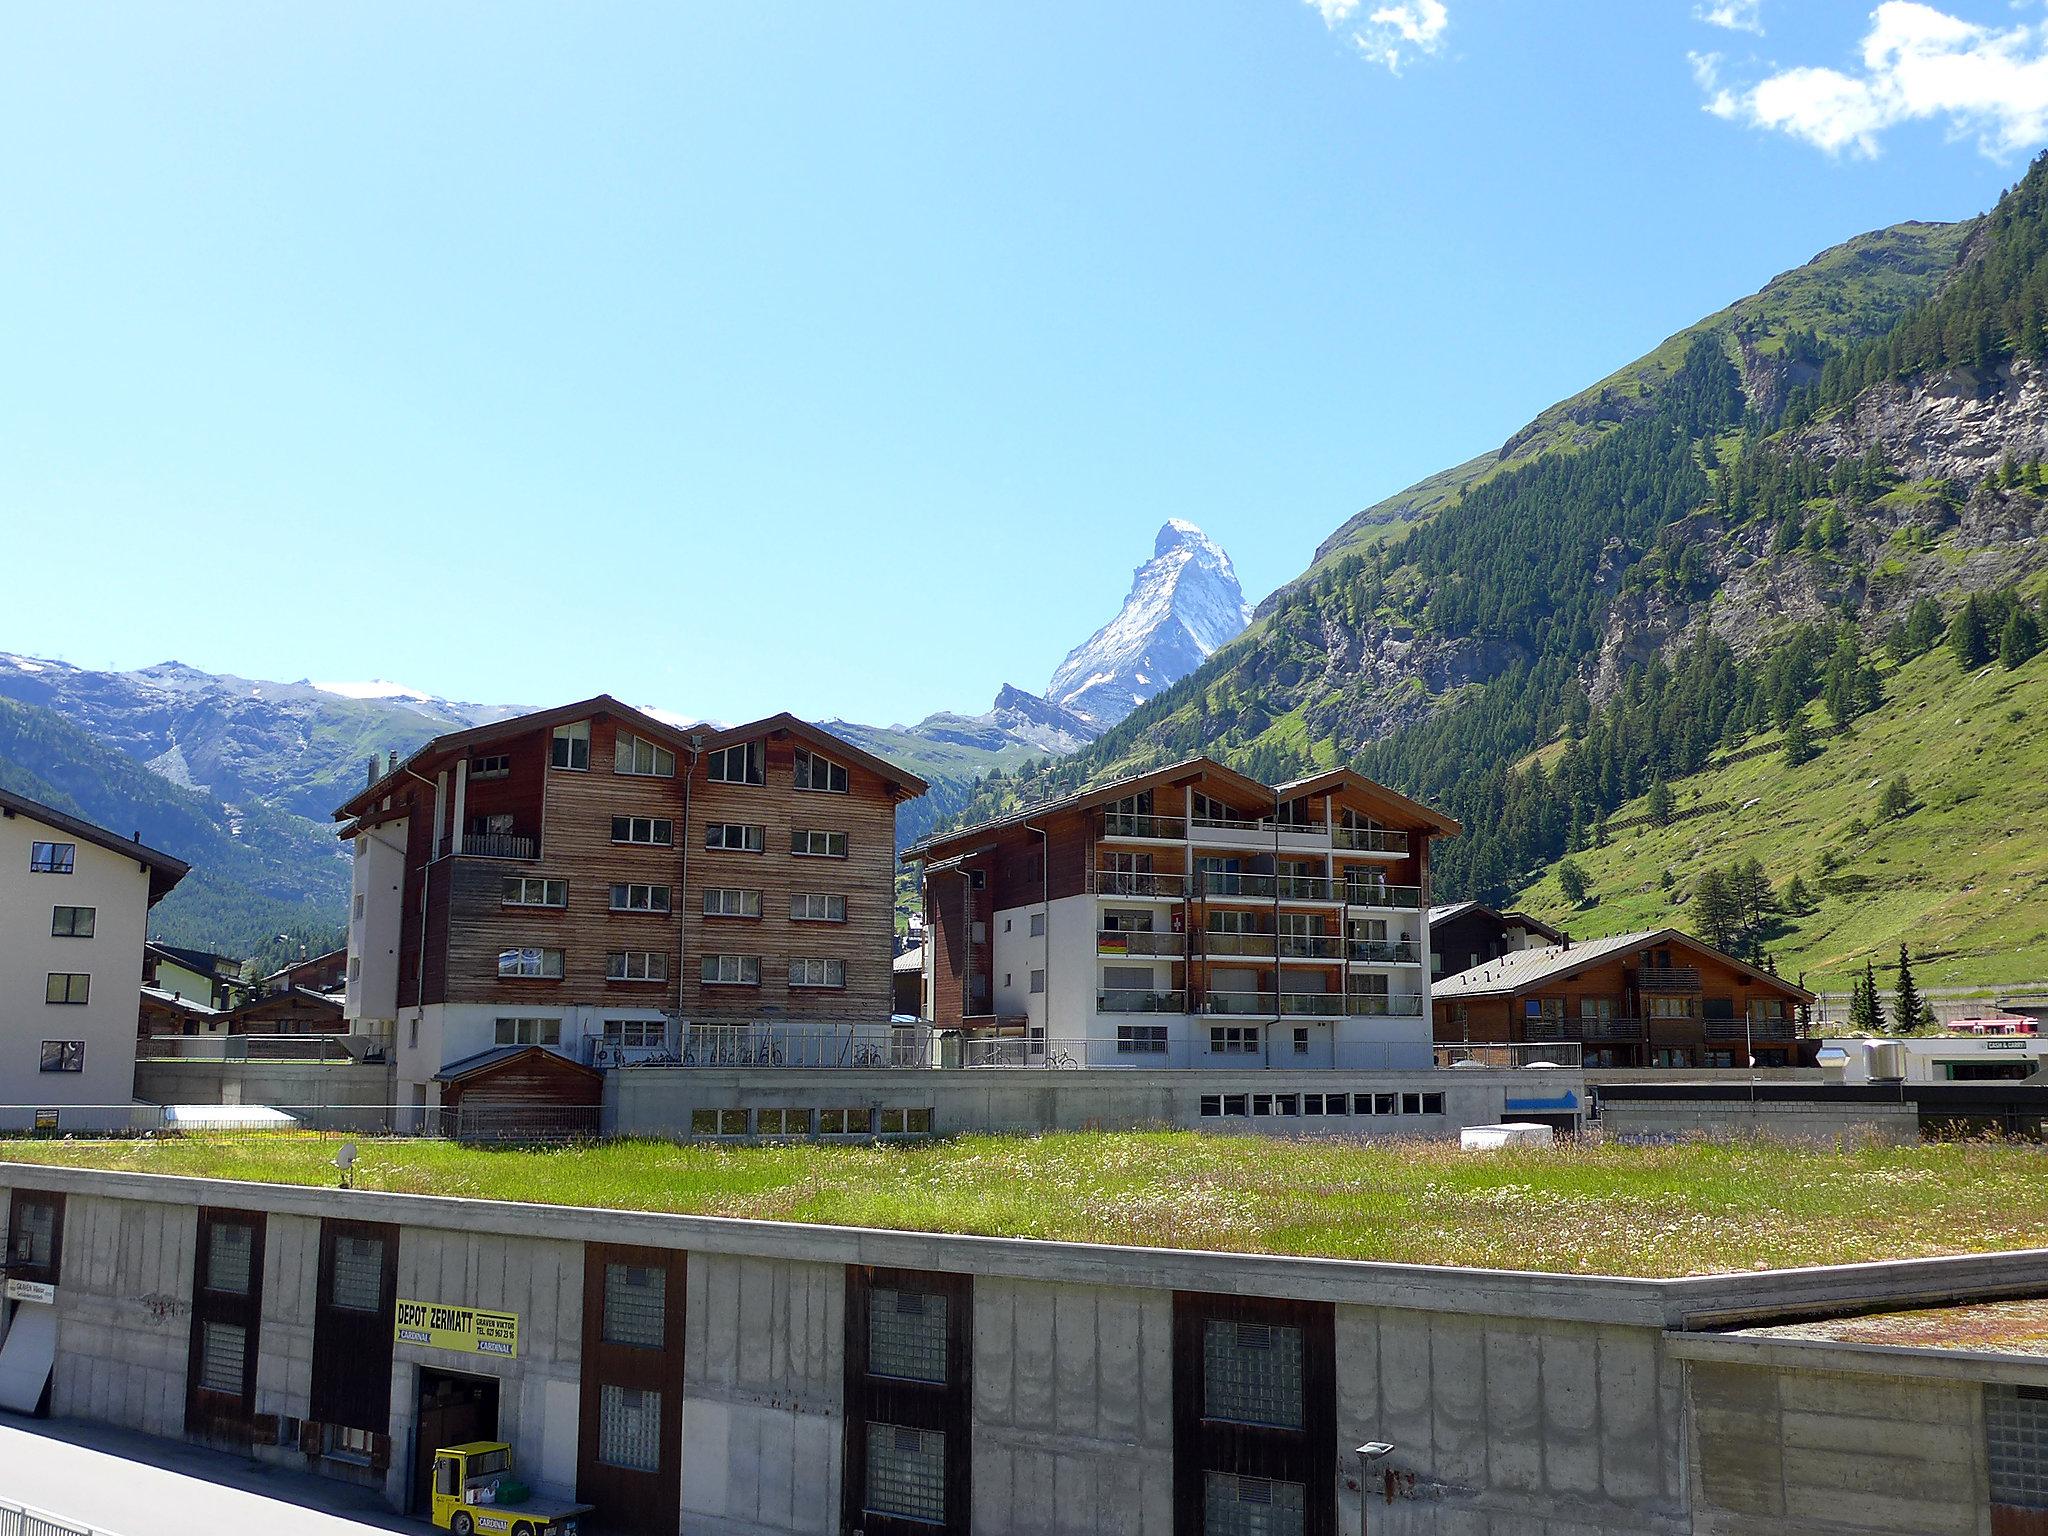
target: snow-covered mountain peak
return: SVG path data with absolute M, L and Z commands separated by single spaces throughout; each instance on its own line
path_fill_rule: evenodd
M 1045 696 L 1052 702 L 1105 728 L 1122 719 L 1140 704 L 1196 668 L 1210 653 L 1245 629 L 1251 614 L 1228 554 L 1197 525 L 1172 517 L 1157 532 L 1153 556 L 1134 571 L 1131 589 L 1118 615 L 1068 656 L 1054 674 Z

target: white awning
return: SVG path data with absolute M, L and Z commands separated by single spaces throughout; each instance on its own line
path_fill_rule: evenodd
M 201 1130 L 282 1129 L 297 1125 L 298 1119 L 282 1110 L 259 1105 L 210 1104 L 172 1104 L 161 1107 L 165 1126 Z
M 0 1408 L 24 1414 L 34 1413 L 52 1371 L 56 1338 L 56 1308 L 46 1303 L 19 1302 L 0 1348 Z

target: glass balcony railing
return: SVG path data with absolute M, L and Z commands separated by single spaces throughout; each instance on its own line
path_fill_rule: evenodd
M 1349 959 L 1355 963 L 1378 964 L 1416 964 L 1420 962 L 1420 947 L 1415 942 L 1403 940 L 1354 940 L 1349 943 Z

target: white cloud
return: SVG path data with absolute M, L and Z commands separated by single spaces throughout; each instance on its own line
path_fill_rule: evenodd
M 1761 36 L 1764 32 L 1761 16 L 1762 0 L 1708 0 L 1695 7 L 1694 15 L 1697 20 L 1730 30 L 1750 33 Z
M 1414 57 L 1438 53 L 1450 23 L 1445 0 L 1389 0 L 1360 15 L 1367 0 L 1306 0 L 1321 16 L 1330 30 L 1346 30 L 1362 55 L 1398 74 Z
M 1804 66 L 1782 69 L 1739 91 L 1721 85 L 1718 55 L 1692 55 L 1693 70 L 1710 113 L 1791 135 L 1833 154 L 1877 155 L 1884 131 L 1910 121 L 1941 121 L 1957 137 L 1974 136 L 1984 154 L 1998 159 L 2021 153 L 2048 139 L 2048 24 L 1995 28 L 1968 22 L 1916 0 L 1886 0 L 1873 12 L 1860 48 L 1860 70 Z

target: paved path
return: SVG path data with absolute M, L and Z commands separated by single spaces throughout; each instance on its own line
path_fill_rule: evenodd
M 109 1536 L 275 1536 L 361 1536 L 367 1532 L 431 1532 L 433 1526 L 392 1515 L 372 1491 L 262 1464 L 238 1456 L 101 1427 L 65 1421 L 38 1421 L 0 1412 L 0 1496 L 92 1528 Z

